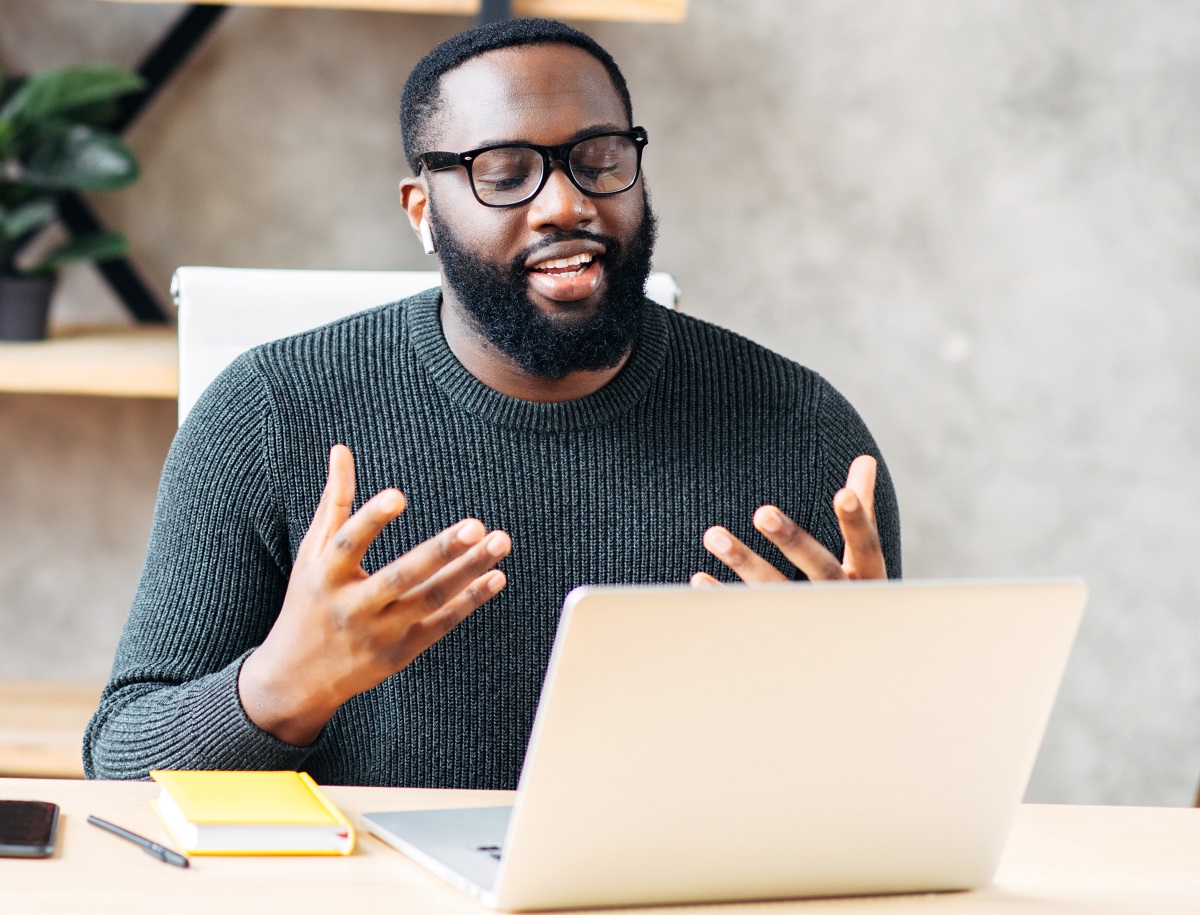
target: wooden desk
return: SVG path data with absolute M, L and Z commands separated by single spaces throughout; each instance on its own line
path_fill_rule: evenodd
M 174 913 L 349 913 L 476 913 L 487 911 L 384 844 L 363 833 L 355 854 L 346 858 L 193 858 L 189 870 L 161 864 L 131 845 L 85 823 L 92 813 L 164 842 L 168 838 L 147 805 L 158 789 L 150 783 L 82 782 L 0 778 L 0 798 L 53 800 L 62 806 L 64 818 L 58 854 L 47 860 L 0 859 L 0 910 L 5 912 Z M 1020 811 L 995 883 L 982 892 L 644 909 L 648 913 L 796 912 L 811 915 L 858 912 L 1029 915 L 1147 915 L 1200 911 L 1200 810 L 1189 808 L 1066 807 L 1025 805 Z M 507 793 L 333 787 L 327 792 L 357 823 L 359 814 L 374 810 L 496 804 L 508 800 Z

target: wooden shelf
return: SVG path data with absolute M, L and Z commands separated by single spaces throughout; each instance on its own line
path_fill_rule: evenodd
M 178 367 L 177 340 L 174 328 L 142 325 L 133 327 L 65 328 L 54 331 L 48 340 L 33 342 L 0 342 L 0 392 L 67 394 L 123 397 L 176 398 L 178 390 Z
M 71 778 L 82 778 L 81 744 L 85 727 L 98 705 L 103 684 L 56 681 L 0 681 L 0 777 L 29 776 Z
M 686 18 L 687 0 L 512 0 L 512 11 L 514 16 L 541 16 L 566 19 L 655 22 L 683 22 Z M 241 6 L 263 6 L 378 11 L 474 16 L 480 12 L 481 0 L 199 0 L 208 4 L 220 3 Z M 112 2 L 162 3 L 162 0 L 108 0 Z
M 686 20 L 687 0 L 513 0 L 512 7 L 514 16 L 541 17 L 583 20 L 600 20 L 626 22 L 657 22 L 682 23 Z

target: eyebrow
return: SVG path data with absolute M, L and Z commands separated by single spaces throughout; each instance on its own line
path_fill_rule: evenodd
M 589 135 L 600 133 L 621 132 L 631 129 L 606 122 L 589 126 L 576 131 L 564 142 L 569 143 Z M 557 144 L 538 144 L 526 138 L 517 138 L 507 137 L 505 138 L 490 139 L 469 148 L 478 149 L 494 146 L 513 145 L 559 145 Z

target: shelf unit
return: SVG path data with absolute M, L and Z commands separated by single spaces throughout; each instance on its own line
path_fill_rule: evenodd
M 174 399 L 178 392 L 177 338 L 174 328 L 160 325 L 57 328 L 46 341 L 0 342 L 0 393 L 82 395 Z M 19 776 L 82 778 L 81 742 L 84 729 L 98 702 L 102 684 L 47 680 L 28 681 L 0 679 L 0 777 Z

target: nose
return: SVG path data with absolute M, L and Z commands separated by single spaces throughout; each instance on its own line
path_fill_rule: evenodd
M 597 212 L 592 199 L 577 188 L 569 178 L 564 164 L 560 162 L 550 162 L 550 171 L 545 185 L 529 205 L 528 216 L 531 228 L 542 230 L 553 229 L 568 230 L 589 224 L 596 218 Z

